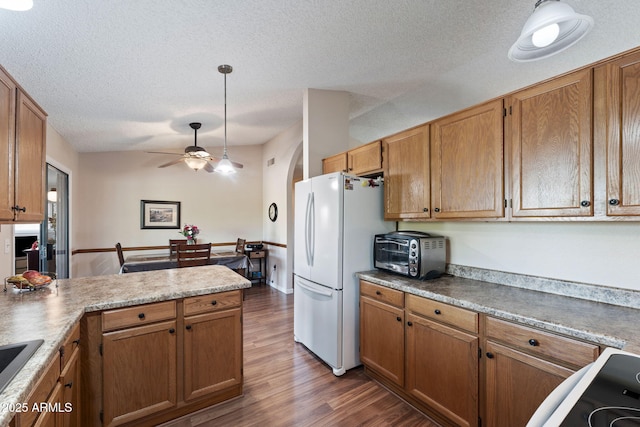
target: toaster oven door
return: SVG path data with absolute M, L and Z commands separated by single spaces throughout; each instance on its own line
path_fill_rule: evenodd
M 409 261 L 410 239 L 397 238 L 385 236 L 377 236 L 375 240 L 374 251 L 374 267 L 392 271 L 409 276 Z

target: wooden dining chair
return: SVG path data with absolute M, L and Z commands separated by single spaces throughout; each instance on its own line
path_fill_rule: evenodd
M 235 249 L 235 252 L 238 254 L 245 254 L 245 246 L 246 240 L 244 239 L 238 238 L 237 241 Z
M 117 242 L 115 246 L 119 261 L 119 262 L 121 268 L 123 266 L 125 262 L 122 247 L 120 243 L 121 242 Z
M 211 243 L 195 244 L 190 244 L 182 243 L 177 246 L 177 264 L 178 268 L 194 266 L 201 266 L 208 265 L 211 257 Z
M 169 239 L 170 258 L 175 258 L 177 255 L 177 246 L 180 244 L 186 244 L 187 240 L 185 239 Z

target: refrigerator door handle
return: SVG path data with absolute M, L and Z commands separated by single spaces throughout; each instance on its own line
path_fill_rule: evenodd
M 314 265 L 315 249 L 315 199 L 313 191 L 310 198 L 310 209 L 309 213 L 310 221 L 310 237 L 309 241 L 310 251 L 310 265 L 312 266 Z
M 296 286 L 298 286 L 312 293 L 328 297 L 332 297 L 333 293 L 330 291 L 319 290 L 308 286 L 309 285 L 306 285 L 300 281 L 296 282 Z
M 305 252 L 307 265 L 311 265 L 310 254 L 310 225 L 309 223 L 310 219 L 310 215 L 311 197 L 312 193 L 308 193 L 307 198 L 305 216 L 305 227 L 304 231 L 305 235 Z

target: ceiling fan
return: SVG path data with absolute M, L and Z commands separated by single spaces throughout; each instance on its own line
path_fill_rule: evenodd
M 197 146 L 197 132 L 201 127 L 201 123 L 193 122 L 188 125 L 194 130 L 194 145 L 185 147 L 184 154 L 177 153 L 149 151 L 149 153 L 177 155 L 182 156 L 178 159 L 176 159 L 158 166 L 160 168 L 168 167 L 183 161 L 196 172 L 203 168 L 208 172 L 211 173 L 215 171 L 214 167 L 208 162 L 214 162 L 218 163 L 224 159 L 226 155 L 226 149 L 225 151 L 225 155 L 221 158 L 210 155 L 204 148 Z M 236 168 L 243 168 L 242 164 L 235 162 L 230 163 Z

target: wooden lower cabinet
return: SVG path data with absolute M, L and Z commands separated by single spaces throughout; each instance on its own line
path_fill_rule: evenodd
M 177 346 L 176 321 L 174 320 L 107 333 L 103 335 L 104 426 L 114 426 L 119 425 L 174 407 L 177 401 Z
M 189 401 L 234 386 L 242 385 L 242 351 L 241 310 L 237 308 L 229 310 L 185 317 L 184 353 L 184 400 Z
M 424 318 L 413 314 L 408 314 L 406 333 L 406 390 L 412 396 L 445 416 L 459 426 L 476 426 L 478 422 L 478 374 L 479 360 L 478 355 L 479 337 Z
M 529 354 L 488 341 L 486 347 L 486 374 L 485 389 L 487 426 L 500 427 L 525 426 L 535 411 L 545 398 L 565 379 L 575 371 Z
M 82 362 L 89 372 L 83 379 L 83 402 L 88 408 L 83 414 L 83 425 L 125 426 L 153 426 L 242 394 L 243 375 L 242 364 L 242 292 L 238 290 L 177 300 L 123 308 L 85 316 L 83 320 L 83 335 L 86 339 L 87 355 Z
M 405 358 L 404 341 L 404 313 L 403 309 L 363 295 L 360 300 L 360 358 L 364 364 L 397 385 L 402 387 L 404 383 L 404 362 Z M 361 282 L 366 286 L 372 287 L 377 286 Z M 386 289 L 384 292 L 399 292 Z
M 360 281 L 361 359 L 368 375 L 375 379 L 443 425 L 505 427 L 524 426 L 544 399 L 565 379 L 582 367 L 596 360 L 601 351 L 598 345 L 495 318 L 458 307 L 392 289 L 365 281 Z

